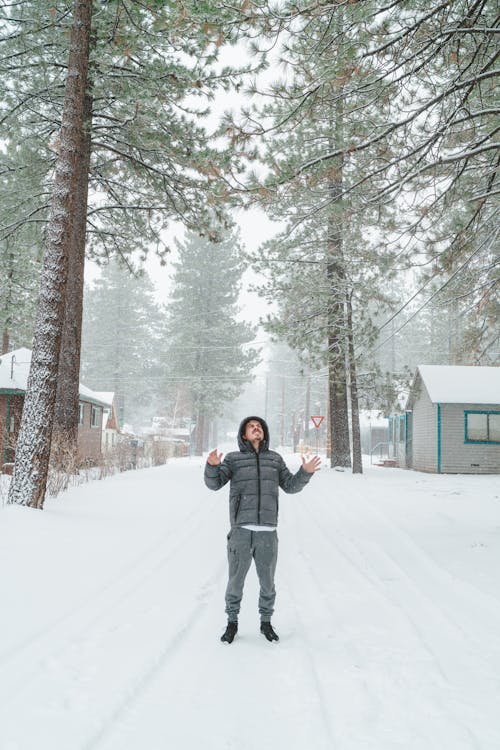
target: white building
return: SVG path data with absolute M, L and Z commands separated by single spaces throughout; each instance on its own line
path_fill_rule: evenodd
M 404 427 L 401 431 L 404 444 L 404 463 L 406 467 L 422 471 L 442 473 L 500 473 L 500 367 L 419 365 L 406 404 L 406 417 Z

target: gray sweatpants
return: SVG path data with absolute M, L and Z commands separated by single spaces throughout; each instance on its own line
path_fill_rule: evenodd
M 276 568 L 278 547 L 277 531 L 252 531 L 243 528 L 235 527 L 229 532 L 227 547 L 229 570 L 229 577 L 225 597 L 228 620 L 236 621 L 239 613 L 245 579 L 253 557 L 260 585 L 259 610 L 262 621 L 270 621 L 274 608 L 276 593 L 274 582 L 274 577 Z

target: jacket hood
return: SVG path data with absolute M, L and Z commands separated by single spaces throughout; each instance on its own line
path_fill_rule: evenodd
M 258 416 L 247 416 L 240 424 L 238 434 L 238 446 L 240 450 L 244 452 L 249 451 L 253 451 L 253 447 L 249 441 L 244 440 L 243 436 L 247 423 L 252 420 L 258 421 L 262 426 L 264 434 L 264 438 L 261 444 L 261 450 L 267 450 L 269 447 L 269 429 L 265 420 Z

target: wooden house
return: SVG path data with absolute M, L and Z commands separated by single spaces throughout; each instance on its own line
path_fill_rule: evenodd
M 400 425 L 400 441 L 403 445 L 400 461 L 401 465 L 421 471 L 441 473 L 470 473 L 477 474 L 500 473 L 500 367 L 420 365 L 417 369 L 406 406 L 406 414 Z
M 15 451 L 31 360 L 31 349 L 22 348 L 0 355 L 0 467 L 13 464 Z M 97 462 L 101 456 L 101 435 L 104 409 L 110 407 L 96 393 L 80 384 L 79 398 L 78 453 L 80 462 Z
M 99 392 L 95 391 L 95 395 L 104 403 L 107 405 L 104 409 L 101 436 L 101 448 L 103 455 L 113 450 L 118 446 L 120 430 L 118 412 L 115 396 L 114 392 Z

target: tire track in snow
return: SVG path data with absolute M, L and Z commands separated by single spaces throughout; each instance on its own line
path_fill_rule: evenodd
M 331 720 L 330 713 L 328 709 L 328 701 L 318 671 L 315 658 L 309 640 L 305 623 L 301 613 L 301 608 L 293 592 L 293 585 L 286 574 L 284 577 L 288 591 L 289 597 L 292 602 L 296 618 L 300 624 L 302 633 L 303 642 L 306 647 L 305 651 L 309 670 L 311 675 L 311 680 L 315 690 L 316 695 L 318 699 L 319 713 L 324 732 L 327 742 L 326 747 L 333 750 L 338 747 L 337 738 Z
M 450 573 L 444 570 L 405 532 L 393 524 L 381 513 L 368 504 L 356 493 L 352 493 L 348 502 L 334 508 L 337 512 L 341 508 L 344 517 L 354 521 L 358 527 L 363 529 L 363 544 L 352 539 L 350 543 L 357 553 L 366 562 L 366 570 L 370 571 L 370 579 L 376 588 L 400 608 L 406 597 L 395 598 L 392 590 L 394 586 L 388 587 L 387 583 L 393 583 L 404 578 L 408 584 L 407 593 L 418 598 L 421 605 L 434 610 L 439 617 L 443 619 L 448 627 L 447 638 L 452 637 L 462 647 L 476 641 L 482 646 L 483 640 L 479 640 L 460 623 L 460 618 L 450 616 L 451 607 L 445 607 L 443 603 L 453 601 L 453 605 L 463 610 L 463 591 L 456 593 L 453 588 L 456 581 Z M 484 594 L 475 589 L 486 608 L 484 616 L 498 616 L 498 611 L 490 607 Z M 388 544 L 381 546 L 375 539 L 374 530 L 381 525 L 386 533 L 384 539 Z M 356 513 L 352 505 L 353 500 L 357 500 L 362 506 Z M 405 611 L 406 616 L 411 618 L 417 607 L 412 607 Z M 481 625 L 481 620 L 477 618 L 473 625 Z M 374 523 L 370 525 L 368 517 L 374 519 Z M 425 576 L 425 583 L 417 579 Z M 491 636 L 491 630 L 483 635 Z M 317 515 L 315 524 L 319 525 Z M 331 503 L 328 508 L 333 509 Z
M 361 581 L 398 610 L 405 618 L 411 627 L 423 649 L 429 656 L 449 691 L 453 692 L 457 679 L 463 680 L 463 670 L 457 670 L 453 655 L 444 658 L 443 652 L 449 652 L 450 641 L 456 644 L 454 653 L 462 655 L 460 647 L 467 642 L 466 636 L 461 628 L 443 612 L 442 606 L 437 604 L 426 593 L 422 593 L 413 579 L 375 543 L 367 545 L 366 539 L 373 535 L 374 531 L 359 513 L 354 515 L 351 505 L 353 498 L 351 493 L 348 500 L 332 507 L 329 500 L 324 503 L 330 510 L 328 515 L 332 516 L 331 510 L 335 507 L 336 519 L 336 528 L 345 524 L 345 519 L 354 519 L 357 526 L 364 528 L 364 538 L 361 543 L 337 534 L 335 538 L 325 530 L 325 520 L 319 521 L 316 510 L 309 506 L 306 517 L 311 519 L 323 538 L 350 564 Z M 456 712 L 451 714 L 449 705 L 440 697 L 443 686 L 436 683 L 436 701 L 444 714 L 448 714 L 467 737 L 468 746 L 482 750 L 481 743 L 475 734 Z M 397 580 L 404 580 L 399 596 L 395 596 L 393 583 Z M 477 669 L 477 663 L 473 660 L 468 662 L 471 670 Z M 416 611 L 422 614 L 418 620 L 415 615 Z M 408 601 L 413 602 L 411 606 L 405 605 Z M 366 507 L 363 503 L 363 514 Z
M 355 675 L 354 683 L 357 691 L 356 696 L 365 710 L 365 722 L 374 723 L 379 713 L 380 703 L 378 697 L 369 692 L 362 671 L 363 660 L 360 652 L 352 641 L 343 644 L 341 650 L 332 651 L 331 646 L 337 645 L 335 640 L 325 640 L 325 646 L 313 648 L 309 634 L 312 628 L 316 633 L 317 640 L 333 637 L 324 633 L 320 625 L 322 611 L 329 623 L 337 621 L 338 612 L 333 609 L 331 603 L 331 596 L 326 593 L 316 569 L 329 564 L 328 555 L 318 555 L 317 566 L 313 565 L 303 549 L 304 539 L 304 531 L 308 525 L 308 519 L 300 520 L 297 512 L 292 512 L 285 522 L 285 533 L 291 531 L 294 537 L 291 542 L 292 556 L 285 562 L 288 572 L 281 576 L 284 580 L 288 596 L 293 605 L 295 616 L 300 624 L 302 638 L 306 648 L 309 665 L 320 704 L 322 717 L 329 743 L 328 748 L 344 747 L 343 740 L 332 718 L 332 710 L 336 703 L 328 692 L 322 676 L 325 670 L 324 655 L 332 656 L 336 673 Z M 300 603 L 294 591 L 298 589 L 302 595 Z M 306 622 L 303 615 L 304 610 L 310 615 L 310 620 Z M 318 554 L 318 545 L 314 545 L 314 552 Z M 301 507 L 299 502 L 296 507 Z
M 179 648 L 187 641 L 190 634 L 201 613 L 208 604 L 204 601 L 199 601 L 192 609 L 185 623 L 157 654 L 131 682 L 124 690 L 120 699 L 106 715 L 99 725 L 83 743 L 79 750 L 97 750 L 112 734 L 118 721 L 128 714 L 134 705 L 146 691 L 166 666 L 172 654 L 178 655 Z M 225 560 L 211 576 L 206 579 L 200 588 L 202 590 L 212 587 L 225 575 L 226 567 Z
M 205 528 L 206 519 L 203 515 L 194 523 L 192 522 L 193 510 L 191 507 L 182 526 L 186 530 L 179 534 L 178 529 L 171 529 L 138 556 L 124 566 L 117 575 L 62 616 L 24 642 L 1 655 L 0 664 L 4 664 L 16 659 L 21 662 L 16 671 L 17 680 L 15 685 L 4 686 L 5 693 L 0 695 L 0 702 L 5 704 L 15 697 L 17 689 L 39 671 L 36 665 L 36 655 L 43 647 L 43 640 L 58 644 L 47 651 L 46 659 L 58 655 L 68 646 L 104 618 L 120 604 L 129 599 L 142 588 L 146 580 L 160 572 L 194 535 Z M 204 498 L 195 508 L 204 507 L 207 517 L 216 505 L 216 500 L 208 501 Z M 178 534 L 176 542 L 163 551 L 174 534 Z M 81 612 L 91 609 L 90 618 L 85 619 Z M 22 672 L 22 662 L 28 660 L 28 669 Z M 36 651 L 35 658 L 30 658 L 30 648 Z M 162 553 L 159 558 L 155 560 L 158 553 Z M 108 598 L 109 592 L 115 595 Z

